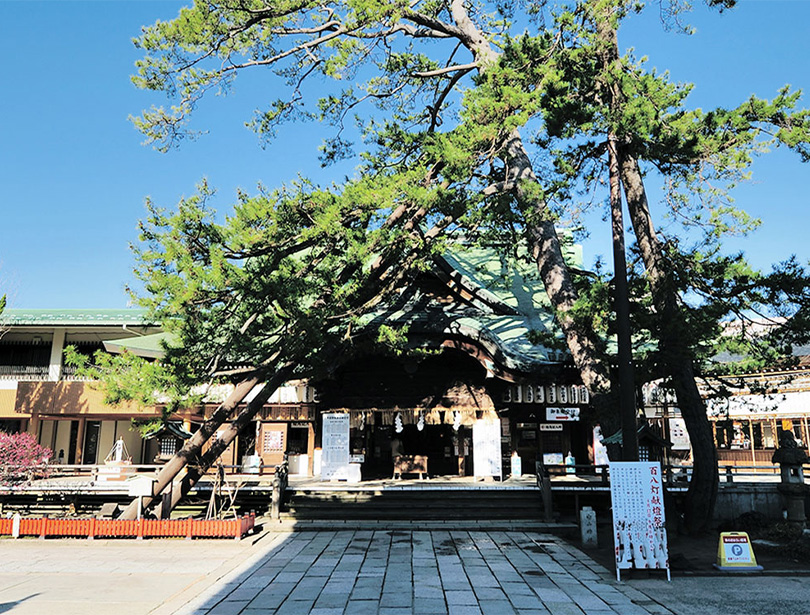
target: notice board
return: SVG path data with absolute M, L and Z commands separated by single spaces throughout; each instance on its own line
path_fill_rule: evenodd
M 327 480 L 348 479 L 350 452 L 350 444 L 349 440 L 350 428 L 349 413 L 328 413 L 322 415 L 323 420 L 322 437 L 321 478 Z
M 473 470 L 476 477 L 496 476 L 500 479 L 502 475 L 501 420 L 494 420 L 478 419 L 473 425 Z
M 666 569 L 668 581 L 670 574 L 666 533 L 662 476 L 660 464 L 656 462 L 612 462 L 609 464 L 611 496 L 613 516 L 614 552 L 618 580 L 622 569 Z

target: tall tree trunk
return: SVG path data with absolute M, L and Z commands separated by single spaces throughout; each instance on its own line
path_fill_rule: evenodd
M 707 529 L 712 519 L 719 483 L 717 453 L 705 405 L 697 386 L 694 374 L 694 355 L 688 344 L 688 332 L 684 330 L 678 291 L 670 277 L 663 245 L 656 235 L 638 162 L 631 156 L 620 151 L 621 173 L 633 227 L 648 276 L 659 329 L 659 349 L 666 374 L 670 377 L 680 410 L 685 422 L 692 446 L 694 469 L 686 499 L 685 520 L 689 532 L 697 532 Z
M 685 519 L 688 531 L 697 532 L 707 528 L 712 519 L 718 486 L 717 456 L 705 407 L 694 378 L 693 363 L 694 357 L 687 343 L 688 334 L 682 330 L 683 319 L 680 313 L 680 297 L 669 275 L 663 246 L 656 235 L 638 162 L 626 153 L 620 140 L 617 144 L 620 177 L 624 190 L 633 228 L 650 283 L 658 324 L 658 343 L 666 374 L 670 377 L 693 447 L 694 469 L 686 500 Z M 600 93 L 611 112 L 611 120 L 616 123 L 621 116 L 625 101 L 619 80 L 621 69 L 618 48 L 616 6 L 608 3 L 592 3 L 590 16 L 596 30 L 599 45 L 596 51 L 603 73 Z
M 617 357 L 618 366 L 617 373 L 618 394 L 622 429 L 622 461 L 639 462 L 638 426 L 631 326 L 629 292 L 627 274 L 625 239 L 619 162 L 615 135 L 611 133 L 608 137 L 608 145 L 610 200 L 614 271 L 614 308 L 616 323 Z

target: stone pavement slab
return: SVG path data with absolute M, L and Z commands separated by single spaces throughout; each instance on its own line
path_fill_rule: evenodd
M 282 542 L 264 547 L 264 555 L 250 565 L 241 566 L 229 575 L 223 588 L 211 587 L 208 592 L 176 611 L 176 615 L 201 615 L 266 613 L 272 615 L 322 614 L 359 615 L 372 612 L 382 615 L 600 615 L 672 613 L 646 595 L 615 580 L 613 573 L 595 566 L 587 556 L 553 536 L 537 532 L 433 530 L 368 530 L 358 531 L 338 529 L 334 531 L 298 532 L 287 535 Z M 266 582 L 266 586 L 245 604 L 243 586 L 256 587 Z M 324 584 L 306 584 L 310 574 L 324 575 Z M 260 583 L 254 577 L 264 570 Z M 274 576 L 265 573 L 269 570 L 277 571 Z
M 810 602 L 810 585 L 804 577 L 675 577 L 670 584 L 664 578 L 630 579 L 618 584 L 613 572 L 601 568 L 579 550 L 553 536 L 536 531 L 470 530 L 342 530 L 266 533 L 241 542 L 165 540 L 138 541 L 34 540 L 0 540 L 0 613 L 19 615 L 292 615 L 675 615 L 724 615 L 737 612 L 781 613 Z

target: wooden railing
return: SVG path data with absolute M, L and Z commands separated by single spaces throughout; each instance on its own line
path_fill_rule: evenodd
M 88 477 L 95 479 L 102 475 L 111 474 L 113 470 L 120 470 L 124 478 L 137 474 L 146 473 L 157 473 L 162 468 L 162 464 L 135 464 L 118 466 L 102 464 L 63 464 L 52 463 L 43 465 L 32 470 L 35 474 L 44 475 L 51 478 L 62 477 Z M 278 466 L 273 464 L 263 464 L 255 467 L 255 471 L 246 474 L 273 475 Z M 222 465 L 227 474 L 244 474 L 243 467 L 239 465 Z
M 50 478 L 85 477 L 97 481 L 101 475 L 114 482 L 116 476 L 109 473 L 111 469 L 121 469 L 121 480 L 139 474 L 157 473 L 163 466 L 155 464 L 137 464 L 122 466 L 107 466 L 103 464 L 71 465 L 50 464 L 37 469 L 38 473 Z M 778 465 L 769 464 L 747 465 L 725 465 L 721 462 L 719 466 L 720 480 L 729 483 L 750 481 L 753 479 L 771 481 L 779 478 L 780 470 Z M 605 485 L 609 485 L 609 473 L 607 465 L 576 464 L 572 465 L 547 465 L 545 467 L 550 477 L 556 482 L 568 477 L 580 479 L 584 478 Z M 282 464 L 257 466 L 247 475 L 254 476 L 260 475 L 273 476 L 273 484 L 280 482 L 285 490 L 288 483 L 288 468 L 286 459 Z M 666 482 L 674 485 L 687 483 L 693 471 L 693 465 L 663 465 L 662 469 Z M 242 465 L 223 465 L 227 474 L 244 474 Z M 810 482 L 810 464 L 806 464 L 805 472 Z
M 744 465 L 725 465 L 721 463 L 718 468 L 721 481 L 726 483 L 745 482 L 775 482 L 779 480 L 780 474 L 780 466 L 772 464 Z M 559 481 L 566 477 L 589 478 L 593 481 L 605 485 L 609 485 L 609 471 L 607 465 L 600 465 L 577 464 L 573 465 L 544 465 L 549 476 Z M 693 466 L 689 465 L 663 465 L 662 470 L 666 483 L 670 486 L 685 485 L 691 477 Z M 810 464 L 805 464 L 804 469 L 807 483 L 810 484 Z

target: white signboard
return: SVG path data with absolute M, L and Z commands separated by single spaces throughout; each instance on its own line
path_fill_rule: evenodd
M 496 476 L 501 479 L 502 473 L 501 430 L 501 422 L 489 420 L 476 420 L 473 426 L 473 468 L 475 477 Z
M 600 425 L 598 425 L 593 428 L 593 440 L 594 462 L 595 466 L 607 466 L 609 463 L 609 459 L 607 449 L 603 443 L 603 436 Z M 597 472 L 602 473 L 605 469 L 597 467 Z
M 611 462 L 609 466 L 617 579 L 620 580 L 620 570 L 632 568 L 643 569 L 666 569 L 668 581 L 670 576 L 665 522 L 661 468 L 659 462 Z
M 547 432 L 556 431 L 563 431 L 563 427 L 561 423 L 541 423 L 538 430 Z
M 323 415 L 321 470 L 321 480 L 348 479 L 350 455 L 349 438 L 350 421 L 348 413 L 329 413 Z
M 154 493 L 153 494 L 155 479 L 145 476 L 136 476 L 127 480 L 128 494 L 131 497 L 153 497 Z
M 546 421 L 579 421 L 580 411 L 579 407 L 546 407 Z

